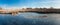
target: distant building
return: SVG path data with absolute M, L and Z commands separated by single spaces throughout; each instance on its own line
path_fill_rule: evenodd
M 28 9 L 33 9 L 31 8 L 25 8 Z
M 50 7 L 50 9 L 53 9 L 53 7 Z

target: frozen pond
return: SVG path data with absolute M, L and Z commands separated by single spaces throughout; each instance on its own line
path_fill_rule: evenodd
M 15 16 L 9 15 L 11 14 L 5 14 L 7 15 L 0 14 L 0 25 L 60 25 L 60 14 L 41 14 L 35 13 L 31 13 L 27 12 L 29 13 L 22 13 L 18 14 Z M 45 17 L 44 18 L 44 16 L 45 16 Z

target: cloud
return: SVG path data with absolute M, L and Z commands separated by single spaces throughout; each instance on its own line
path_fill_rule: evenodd
M 60 7 L 60 0 L 0 0 L 0 3 L 1 7 L 8 8 L 21 8 L 24 7 L 22 8 L 27 7 L 33 7 L 31 8 L 40 7 Z
M 41 7 L 59 7 L 60 5 L 60 0 L 52 0 L 54 1 L 50 0 L 52 1 L 48 0 L 46 1 L 34 3 L 37 5 Z

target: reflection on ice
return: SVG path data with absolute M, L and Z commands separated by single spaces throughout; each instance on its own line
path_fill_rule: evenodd
M 37 14 L 37 13 L 21 13 L 15 16 L 9 15 L 9 14 L 7 14 L 3 16 L 2 14 L 0 14 L 0 25 L 60 25 L 60 22 L 59 21 L 60 21 L 59 16 L 60 16 L 60 14 Z M 47 16 L 47 17 L 44 17 L 44 16 Z M 43 17 L 42 16 L 43 16 Z M 43 17 L 44 17 L 44 18 Z

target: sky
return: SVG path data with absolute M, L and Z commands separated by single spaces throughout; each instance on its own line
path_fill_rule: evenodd
M 38 7 L 36 8 L 43 7 L 50 8 L 48 7 L 60 8 L 60 0 L 0 0 L 0 7 L 8 9 L 11 8 L 27 8 L 25 7 L 33 8 Z

